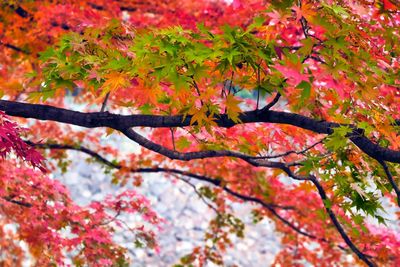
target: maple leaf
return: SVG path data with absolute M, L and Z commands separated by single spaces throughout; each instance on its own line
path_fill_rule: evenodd
M 273 67 L 281 73 L 284 77 L 288 79 L 288 83 L 295 86 L 299 84 L 303 81 L 308 82 L 309 80 L 309 75 L 307 74 L 302 73 L 302 69 L 303 67 L 301 63 L 299 62 L 295 64 L 287 60 L 286 65 L 282 65 L 276 64 Z
M 382 4 L 383 10 L 396 11 L 399 9 L 399 5 L 398 5 L 399 3 L 395 0 L 382 0 Z
M 240 122 L 239 116 L 242 111 L 239 105 L 242 102 L 236 98 L 232 94 L 228 94 L 225 101 L 226 109 L 227 114 L 230 119 L 237 123 Z
M 189 110 L 188 114 L 192 115 L 190 122 L 190 125 L 192 125 L 196 123 L 197 125 L 202 126 L 207 120 L 206 109 L 204 106 L 200 109 L 198 109 L 194 106 Z
M 129 80 L 126 74 L 119 72 L 112 72 L 105 75 L 104 74 L 105 81 L 102 87 L 102 91 L 101 96 L 103 96 L 109 92 L 114 92 L 119 89 L 127 87 L 129 84 Z
M 298 21 L 303 17 L 308 21 L 312 22 L 314 17 L 316 14 L 316 12 L 314 10 L 314 5 L 311 3 L 302 3 L 302 5 L 300 7 L 296 5 L 292 7 L 292 10 L 294 10 L 296 14 L 296 21 Z

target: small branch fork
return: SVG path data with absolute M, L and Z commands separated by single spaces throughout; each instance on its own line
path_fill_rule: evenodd
M 308 24 L 308 21 L 304 18 L 306 17 L 301 17 L 300 22 L 305 39 L 306 38 L 312 37 L 318 41 L 318 44 L 314 45 L 313 44 L 313 48 L 309 55 L 306 56 L 302 61 L 303 64 L 307 59 L 312 59 L 323 64 L 327 64 L 324 60 L 317 56 L 312 55 L 313 53 L 317 53 L 313 51 L 314 47 L 319 45 L 323 45 L 323 40 L 318 37 L 314 35 L 309 33 L 310 28 L 311 29 Z M 301 1 L 298 1 L 298 4 L 301 8 Z
M 290 167 L 295 165 L 294 164 L 278 162 L 272 162 L 265 159 L 256 158 L 240 153 L 228 150 L 191 152 L 185 153 L 174 151 L 153 142 L 137 133 L 132 129 L 128 129 L 123 132 L 126 136 L 140 145 L 148 149 L 165 156 L 171 159 L 187 161 L 195 159 L 201 159 L 215 157 L 232 157 L 241 159 L 254 166 L 261 167 L 265 167 L 279 169 L 283 171 L 290 177 L 295 180 L 312 182 L 316 188 L 326 210 L 333 224 L 345 242 L 357 257 L 369 266 L 377 266 L 367 257 L 370 257 L 361 252 L 351 240 L 339 222 L 334 212 L 327 204 L 328 198 L 324 189 L 315 176 L 312 175 L 306 176 L 297 175 L 293 173 Z M 217 180 L 200 175 L 198 175 L 179 170 L 159 168 L 142 168 L 140 169 L 131 169 L 130 172 L 162 172 L 180 174 L 200 180 L 209 182 L 213 184 L 221 187 L 227 192 L 241 199 L 257 203 L 268 209 L 271 213 L 284 223 L 299 233 L 312 238 L 316 237 L 301 230 L 279 215 L 271 204 L 266 203 L 256 198 L 242 195 L 231 190 L 222 184 L 220 180 Z M 96 153 L 88 149 L 53 144 L 35 144 L 28 142 L 31 145 L 42 148 L 65 149 L 67 148 L 81 151 L 90 155 L 109 166 L 120 170 L 123 167 L 107 160 Z
M 292 150 L 279 154 L 267 156 L 258 156 L 253 158 L 264 159 L 272 159 L 284 157 L 289 155 L 294 154 L 300 155 L 300 154 L 304 155 L 306 152 L 320 144 L 322 144 L 326 138 L 324 138 L 307 147 L 302 150 L 298 151 Z
M 277 93 L 272 101 L 265 106 L 265 107 L 260 110 L 258 110 L 259 114 L 269 111 L 279 100 L 281 96 L 281 95 L 278 91 Z M 258 108 L 258 105 L 257 106 Z

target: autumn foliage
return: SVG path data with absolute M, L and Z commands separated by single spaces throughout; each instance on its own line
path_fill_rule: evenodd
M 158 173 L 172 179 L 198 180 L 205 183 L 197 193 L 217 211 L 204 235 L 205 243 L 182 257 L 177 266 L 206 266 L 207 262 L 223 265 L 223 255 L 227 247 L 235 245 L 231 236 L 243 237 L 245 226 L 232 211 L 231 202 L 249 202 L 254 204 L 253 214 L 255 223 L 269 217 L 282 237 L 283 250 L 276 257 L 275 266 L 301 266 L 307 263 L 313 266 L 398 266 L 400 262 L 400 238 L 396 232 L 400 193 L 398 183 L 400 157 L 399 2 L 394 0 L 378 1 L 239 1 L 228 2 L 213 0 L 191 1 L 3 1 L 0 5 L 0 143 L 0 261 L 3 266 L 20 266 L 28 253 L 36 266 L 63 266 L 69 256 L 76 266 L 128 266 L 134 259 L 127 258 L 127 251 L 112 240 L 114 232 L 129 231 L 136 245 L 158 250 L 155 230 L 165 223 L 153 210 L 148 200 L 131 189 L 83 207 L 76 204 L 65 187 L 51 176 L 57 170 L 68 171 L 66 150 L 74 150 L 87 154 L 110 172 L 110 182 L 124 186 L 128 183 L 140 186 L 143 173 Z M 140 153 L 122 154 L 117 147 L 101 145 L 100 136 L 121 134 L 142 147 Z M 127 227 L 119 216 L 124 213 L 138 214 L 144 223 L 136 228 Z M 388 212 L 394 210 L 395 221 L 388 219 Z M 23 250 L 20 240 L 27 244 L 29 251 Z

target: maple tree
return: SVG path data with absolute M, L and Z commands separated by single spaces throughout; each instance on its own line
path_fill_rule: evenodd
M 271 218 L 282 237 L 283 248 L 274 263 L 283 266 L 300 265 L 305 262 L 319 266 L 366 264 L 370 266 L 396 266 L 400 263 L 399 236 L 387 226 L 386 211 L 400 205 L 400 191 L 397 178 L 400 160 L 400 128 L 399 33 L 400 15 L 397 1 L 232 1 L 167 1 L 47 1 L 2 1 L 0 12 L 0 90 L 3 98 L 0 102 L 0 156 L 0 205 L 1 262 L 8 266 L 20 265 L 24 256 L 19 240 L 26 242 L 37 266 L 64 265 L 67 252 L 73 255 L 73 264 L 80 266 L 126 266 L 129 262 L 124 248 L 112 241 L 112 234 L 119 230 L 129 230 L 138 245 L 158 249 L 153 227 L 162 227 L 162 222 L 144 197 L 131 190 L 82 207 L 74 203 L 65 187 L 48 175 L 58 168 L 68 171 L 65 161 L 67 149 L 86 153 L 113 173 L 112 182 L 123 185 L 128 182 L 140 187 L 142 173 L 159 173 L 173 179 L 191 178 L 205 183 L 197 193 L 210 202 L 217 212 L 205 235 L 206 243 L 181 258 L 177 266 L 205 265 L 209 261 L 223 265 L 223 252 L 232 245 L 231 235 L 243 236 L 244 224 L 231 213 L 230 202 L 254 202 L 254 221 Z M 117 148 L 101 145 L 99 139 L 106 133 L 123 135 L 142 147 L 141 153 L 123 157 Z M 139 213 L 147 225 L 127 229 L 118 217 L 122 213 Z M 17 225 L 16 231 L 8 231 L 8 225 Z

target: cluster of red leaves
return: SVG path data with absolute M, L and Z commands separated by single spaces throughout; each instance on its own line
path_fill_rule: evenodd
M 2 266 L 21 266 L 23 262 L 24 258 L 24 251 L 21 247 L 18 240 L 18 235 L 13 231 L 12 227 L 7 227 L 7 222 L 1 218 L 0 223 L 0 248 L 1 246 L 0 255 L 0 262 Z
M 64 265 L 66 257 L 72 254 L 74 263 L 79 265 L 86 264 L 93 266 L 111 266 L 114 262 L 126 263 L 125 249 L 114 243 L 112 239 L 114 230 L 124 228 L 132 232 L 132 236 L 141 244 L 157 249 L 154 233 L 141 225 L 129 227 L 117 217 L 124 213 L 139 213 L 149 225 L 158 225 L 161 221 L 151 208 L 147 199 L 133 191 L 128 190 L 116 196 L 109 196 L 102 202 L 92 202 L 86 207 L 81 207 L 74 203 L 65 187 L 59 182 L 45 175 L 44 160 L 41 154 L 21 139 L 20 133 L 25 131 L 1 112 L 0 117 L 0 154 L 2 158 L 0 165 L 0 197 L 1 221 L 0 225 L 2 254 L 5 260 L 1 262 L 7 266 L 20 265 L 24 258 L 24 252 L 16 241 L 21 240 L 28 244 L 30 254 L 34 257 L 38 266 L 54 263 L 58 266 Z M 21 160 L 41 170 L 36 170 L 22 164 Z M 15 232 L 7 229 L 6 225 L 16 228 Z M 13 159 L 11 152 L 18 158 Z
M 15 123 L 8 119 L 3 112 L 0 112 L 0 156 L 4 160 L 10 152 L 14 152 L 17 157 L 25 161 L 30 163 L 34 167 L 36 167 L 45 172 L 45 169 L 43 163 L 43 156 L 33 148 L 27 144 L 20 138 L 20 134 L 25 130 L 21 128 Z
M 124 213 L 138 213 L 149 225 L 158 225 L 161 221 L 150 207 L 148 201 L 142 196 L 133 191 L 128 190 L 116 196 L 108 196 L 104 201 L 91 203 L 86 207 L 77 206 L 69 196 L 67 189 L 59 182 L 44 175 L 40 172 L 24 167 L 14 167 L 19 165 L 13 160 L 0 162 L 0 205 L 2 222 L 3 226 L 9 224 L 18 227 L 14 238 L 27 243 L 31 254 L 35 258 L 37 266 L 42 266 L 52 263 L 58 266 L 64 265 L 67 257 L 72 255 L 73 263 L 79 265 L 87 264 L 91 266 L 109 266 L 117 262 L 122 263 L 128 261 L 125 257 L 125 249 L 118 245 L 112 240 L 113 234 L 117 229 L 124 229 L 132 232 L 132 236 L 140 243 L 149 247 L 156 248 L 153 231 L 142 225 L 128 226 L 117 217 Z

